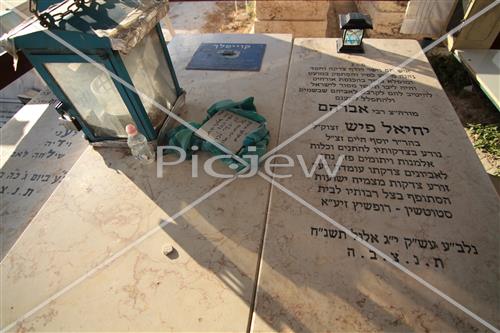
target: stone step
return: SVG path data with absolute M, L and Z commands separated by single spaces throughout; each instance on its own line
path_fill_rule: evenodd
M 263 21 L 271 20 L 286 21 L 322 21 L 327 19 L 327 17 L 329 6 L 329 1 L 260 1 L 256 3 L 256 18 Z
M 264 21 L 256 20 L 255 25 L 255 33 L 289 33 L 294 35 L 294 37 L 325 37 L 327 30 L 327 20 L 321 21 Z

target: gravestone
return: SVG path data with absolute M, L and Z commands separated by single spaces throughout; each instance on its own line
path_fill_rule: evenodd
M 157 177 L 156 164 L 144 166 L 134 159 L 126 149 L 87 149 L 9 252 L 1 264 L 1 328 L 59 331 L 230 331 L 247 332 L 256 282 L 256 276 L 271 185 L 257 177 L 233 181 L 211 177 L 203 172 L 203 163 L 211 156 L 207 153 L 200 153 L 197 170 L 195 160 L 165 167 L 162 178 Z M 257 112 L 266 118 L 269 131 L 278 133 L 292 43 L 291 35 L 238 35 L 206 34 L 202 35 L 179 35 L 168 45 L 180 84 L 187 91 L 183 119 L 200 123 L 207 115 L 206 111 L 213 103 L 225 99 L 241 100 L 253 95 Z M 260 72 L 187 70 L 190 59 L 202 43 L 240 43 L 267 44 Z M 60 296 L 25 317 L 21 317 L 62 289 Z M 227 175 L 234 172 L 220 162 L 219 168 Z M 275 134 L 268 143 L 273 147 L 278 140 Z M 193 176 L 192 169 L 199 171 Z
M 0 233 L 1 245 L 0 260 L 2 259 L 39 210 L 71 168 L 88 144 L 77 132 L 66 129 L 58 123 L 58 115 L 53 106 L 57 101 L 52 93 L 46 88 L 14 115 L 0 131 L 2 142 L 0 179 L 1 183 L 0 192 L 1 197 L 0 208 Z
M 431 284 L 494 326 L 499 327 L 498 265 L 499 261 L 499 200 L 438 80 L 416 40 L 365 40 L 365 55 L 338 54 L 332 39 L 295 39 L 289 74 L 279 141 L 284 141 L 313 121 L 339 107 L 337 112 L 282 149 L 281 153 L 293 156 L 302 154 L 309 169 L 320 153 L 332 168 L 344 156 L 337 175 L 329 176 L 324 168 L 318 168 L 309 179 L 297 164 L 291 176 L 277 181 L 314 207 Z M 273 331 L 313 332 L 336 331 L 484 331 L 484 326 L 392 265 L 383 257 L 356 241 L 289 195 L 274 187 L 272 192 L 252 326 L 254 332 Z M 346 105 L 341 104 L 413 55 L 417 58 Z

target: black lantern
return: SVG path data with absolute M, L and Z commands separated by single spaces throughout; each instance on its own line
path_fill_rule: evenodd
M 343 53 L 365 53 L 362 45 L 362 41 L 364 34 L 364 29 L 373 29 L 372 23 L 370 17 L 366 15 L 359 13 L 350 13 L 343 15 L 339 15 L 340 28 L 342 31 L 342 39 L 337 40 L 337 48 L 338 52 Z

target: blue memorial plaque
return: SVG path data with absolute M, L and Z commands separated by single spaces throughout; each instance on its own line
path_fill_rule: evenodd
M 202 43 L 196 51 L 186 69 L 197 70 L 216 70 L 239 71 L 260 71 L 263 57 L 265 52 L 266 44 L 231 43 Z

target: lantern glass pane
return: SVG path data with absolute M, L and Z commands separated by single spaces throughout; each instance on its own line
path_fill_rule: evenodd
M 69 98 L 76 110 L 91 129 L 96 137 L 126 137 L 125 126 L 134 122 L 126 106 L 108 73 L 103 72 L 93 64 L 87 63 L 47 63 L 45 66 L 66 96 Z
M 363 35 L 363 29 L 347 29 L 344 34 L 344 45 L 348 45 L 352 46 L 361 45 L 361 43 Z
M 166 56 L 163 51 L 162 45 L 156 30 L 152 28 L 152 31 L 144 37 L 142 41 L 127 54 L 121 56 L 127 70 L 134 86 L 140 92 L 139 96 L 149 117 L 154 128 L 156 129 L 161 126 L 167 115 L 158 108 L 151 100 L 153 100 L 168 110 L 170 110 L 175 102 L 177 97 L 175 85 L 166 60 Z

